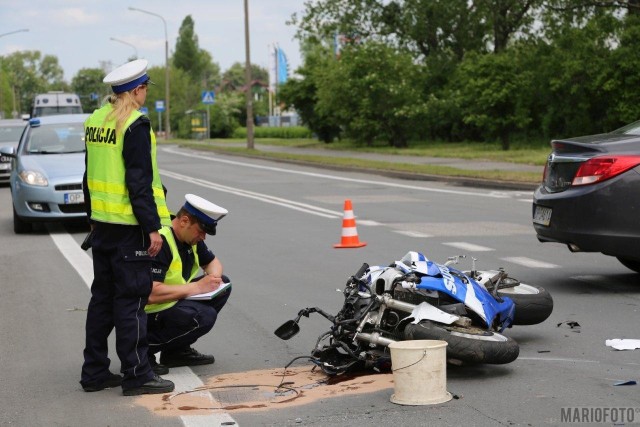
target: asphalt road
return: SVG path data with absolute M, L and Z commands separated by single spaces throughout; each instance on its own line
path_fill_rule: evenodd
M 329 324 L 319 316 L 301 320 L 302 333 L 285 343 L 272 332 L 301 308 L 315 306 L 337 313 L 343 301 L 339 290 L 362 263 L 387 264 L 416 249 L 438 262 L 463 253 L 476 258 L 478 268 L 505 267 L 516 278 L 545 287 L 554 296 L 554 313 L 541 325 L 514 327 L 506 332 L 520 343 L 520 358 L 505 366 L 448 367 L 447 389 L 458 398 L 440 405 L 403 406 L 390 403 L 391 388 L 324 396 L 305 405 L 272 405 L 264 409 L 197 412 L 187 410 L 168 411 L 163 400 L 124 398 L 117 389 L 85 394 L 78 384 L 84 341 L 84 322 L 91 278 L 90 255 L 78 250 L 85 233 L 84 229 L 53 226 L 38 228 L 32 235 L 13 235 L 9 188 L 0 188 L 0 275 L 2 282 L 0 337 L 0 426 L 110 426 L 281 425 L 346 426 L 367 424 L 415 426 L 424 425 L 560 425 L 563 408 L 632 408 L 640 421 L 638 386 L 615 386 L 616 381 L 639 380 L 637 351 L 614 351 L 604 345 L 607 338 L 639 338 L 636 327 L 640 290 L 639 276 L 620 265 L 615 259 L 596 254 L 573 254 L 560 245 L 538 243 L 530 223 L 531 193 L 458 187 L 441 183 L 392 179 L 359 173 L 340 172 L 190 151 L 164 145 L 159 150 L 159 161 L 171 208 L 178 209 L 186 192 L 196 193 L 230 210 L 209 242 L 233 282 L 233 294 L 212 332 L 194 347 L 217 357 L 215 365 L 172 370 L 171 377 L 185 390 L 260 370 L 280 370 L 295 357 L 306 355 Z M 340 239 L 344 199 L 352 199 L 360 239 L 368 245 L 358 249 L 333 249 Z M 241 407 L 250 397 L 239 389 L 231 398 Z M 118 357 L 112 354 L 112 371 L 119 371 Z M 571 329 L 566 322 L 576 322 L 581 326 Z M 302 360 L 293 366 L 306 366 Z

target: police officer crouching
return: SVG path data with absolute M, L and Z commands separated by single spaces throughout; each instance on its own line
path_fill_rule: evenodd
M 148 118 L 138 111 L 145 103 L 149 80 L 146 60 L 135 60 L 115 69 L 104 78 L 104 82 L 110 84 L 113 92 L 105 101 L 85 122 L 86 170 L 83 180 L 83 190 L 93 233 L 91 239 L 94 273 L 86 322 L 86 342 L 80 383 L 85 391 L 92 392 L 122 385 L 123 395 L 167 393 L 174 390 L 174 384 L 158 376 L 152 369 L 148 361 L 147 316 L 144 310 L 152 287 L 151 260 L 162 247 L 161 226 L 171 224 L 156 160 L 156 140 Z M 110 372 L 107 338 L 115 327 L 116 349 L 124 377 Z
M 204 242 L 207 234 L 215 236 L 217 223 L 227 214 L 227 210 L 196 195 L 187 194 L 185 203 L 177 213 L 170 227 L 163 227 L 160 231 L 163 240 L 162 248 L 153 261 L 153 288 L 145 310 L 148 314 L 148 325 L 149 359 L 154 371 L 158 374 L 168 373 L 170 367 L 202 365 L 214 363 L 214 356 L 200 353 L 191 347 L 198 339 L 206 334 L 212 329 L 221 310 L 227 302 L 231 292 L 231 285 L 228 277 L 223 274 L 222 264 Z M 214 293 L 216 294 L 204 299 L 193 300 L 194 295 Z M 160 364 L 156 363 L 155 355 L 161 351 Z M 205 272 L 204 276 L 196 277 L 200 268 Z

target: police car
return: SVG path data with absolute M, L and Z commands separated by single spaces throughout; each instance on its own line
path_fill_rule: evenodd
M 86 219 L 82 180 L 85 168 L 84 122 L 89 114 L 72 114 L 41 117 L 31 119 L 21 137 L 17 149 L 13 147 L 0 148 L 0 152 L 3 157 L 10 157 L 15 163 L 10 176 L 10 184 L 12 197 L 14 233 L 23 233 L 31 231 L 34 222 L 55 222 Z

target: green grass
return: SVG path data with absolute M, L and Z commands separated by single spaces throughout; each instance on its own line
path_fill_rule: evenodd
M 540 181 L 540 173 L 496 170 L 470 170 L 438 165 L 421 165 L 391 162 L 363 160 L 352 157 L 337 157 L 308 154 L 269 152 L 256 149 L 250 150 L 246 148 L 246 140 L 210 140 L 214 145 L 202 141 L 184 140 L 174 140 L 170 142 L 194 148 L 245 156 L 286 161 L 302 162 L 313 165 L 340 167 L 391 172 L 409 172 L 417 174 L 493 180 L 534 184 Z M 464 143 L 437 143 L 422 147 L 412 147 L 401 150 L 390 147 L 357 147 L 344 143 L 326 144 L 307 139 L 294 140 L 288 139 L 255 139 L 255 144 L 303 147 L 331 150 L 330 149 L 374 152 L 379 153 L 439 157 L 453 157 L 474 160 L 509 161 L 516 163 L 543 165 L 549 150 L 545 149 L 523 148 L 505 152 L 497 145 L 493 147 L 482 147 L 478 144 Z
M 370 147 L 358 145 L 348 141 L 341 141 L 330 144 L 317 143 L 313 148 L 321 148 L 337 150 L 355 150 L 385 154 L 437 157 L 441 158 L 446 157 L 490 161 L 508 162 L 540 166 L 544 165 L 551 149 L 548 145 L 539 144 L 535 145 L 518 143 L 512 144 L 510 150 L 503 151 L 499 143 L 455 142 L 428 142 L 413 143 L 407 148 L 401 149 L 384 145 Z
M 342 151 L 355 151 L 394 155 L 402 155 L 444 158 L 448 157 L 475 160 L 508 162 L 520 164 L 543 166 L 551 150 L 548 145 L 540 144 L 530 144 L 516 143 L 512 144 L 511 149 L 506 151 L 497 143 L 455 142 L 428 142 L 413 143 L 407 148 L 400 149 L 386 145 L 362 146 L 349 141 L 339 141 L 328 144 L 312 139 L 289 139 L 261 138 L 255 140 L 255 144 L 309 148 Z M 246 144 L 246 139 L 214 139 L 210 140 L 218 145 L 228 145 L 232 147 Z M 188 143 L 187 139 L 180 142 Z

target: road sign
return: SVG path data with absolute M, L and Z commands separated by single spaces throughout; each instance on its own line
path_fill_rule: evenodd
M 143 106 L 138 110 L 143 114 L 148 115 L 149 111 L 148 108 Z
M 210 105 L 214 104 L 215 100 L 215 95 L 214 91 L 203 91 L 202 94 L 202 103 L 206 105 Z
M 156 100 L 155 103 L 155 110 L 158 112 L 163 112 L 165 111 L 165 107 L 164 100 Z

